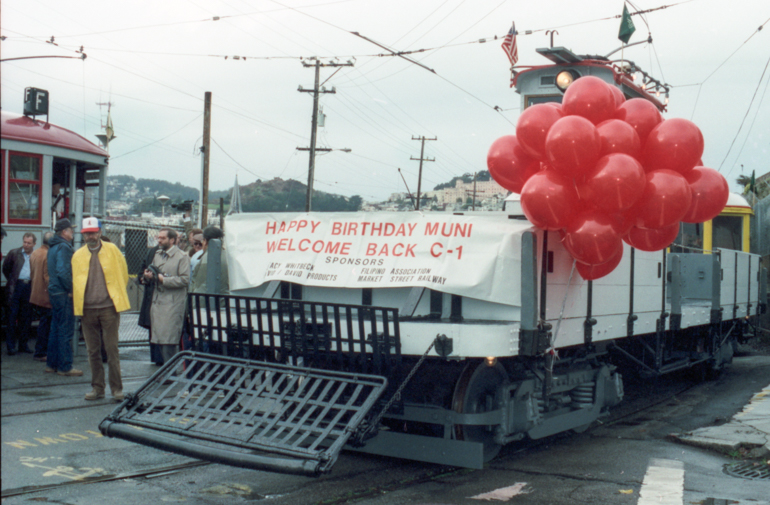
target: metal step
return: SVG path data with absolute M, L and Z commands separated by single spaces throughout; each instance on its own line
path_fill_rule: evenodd
M 329 471 L 336 461 L 340 451 L 365 418 L 387 386 L 386 377 L 297 367 L 194 352 L 183 352 L 175 356 L 101 422 L 99 428 L 105 436 L 120 438 L 161 449 L 209 461 L 247 468 L 316 476 Z

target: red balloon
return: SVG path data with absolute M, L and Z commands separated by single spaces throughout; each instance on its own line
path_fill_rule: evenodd
M 626 235 L 635 224 L 637 220 L 635 210 L 636 209 L 632 208 L 624 212 L 609 214 L 608 217 L 610 218 L 613 228 L 618 236 L 623 237 Z
M 640 158 L 641 150 L 641 143 L 635 129 L 629 124 L 616 118 L 602 122 L 597 126 L 597 130 L 601 139 L 601 155 L 606 155 L 612 153 L 623 153 L 638 159 Z
M 623 250 L 621 246 L 619 253 L 607 262 L 597 265 L 591 265 L 579 262 L 576 262 L 576 268 L 583 279 L 588 280 L 594 280 L 605 276 L 614 271 L 621 261 L 623 256 Z
M 680 221 L 689 209 L 692 199 L 690 187 L 686 179 L 680 173 L 669 170 L 656 170 L 646 174 L 647 182 L 642 196 L 637 204 L 633 208 L 637 218 L 636 226 L 644 228 L 664 228 Z
M 662 228 L 656 229 L 648 229 L 636 227 L 632 227 L 628 234 L 622 238 L 624 241 L 633 247 L 640 250 L 652 252 L 661 250 L 671 245 L 678 235 L 681 223 L 677 222 Z
M 563 116 L 561 110 L 548 104 L 537 104 L 527 108 L 520 116 L 517 122 L 516 131 L 516 135 L 524 151 L 530 156 L 541 160 L 546 158 L 545 151 L 545 143 L 546 137 L 551 126 Z
M 515 193 L 520 193 L 525 182 L 535 173 L 539 171 L 540 166 L 538 161 L 528 156 L 521 147 L 517 138 L 511 134 L 497 139 L 490 147 L 487 158 L 487 164 L 490 174 L 495 181 L 506 189 Z
M 643 98 L 633 98 L 624 102 L 616 111 L 615 117 L 628 123 L 635 129 L 639 137 L 642 146 L 644 146 L 651 130 L 663 120 L 661 115 L 657 108 L 650 102 Z
M 684 176 L 690 186 L 692 194 L 692 202 L 682 221 L 688 223 L 698 223 L 710 220 L 717 216 L 724 208 L 729 197 L 729 189 L 727 181 L 718 171 L 701 166 L 697 166 Z
M 686 175 L 699 161 L 704 149 L 704 140 L 700 129 L 691 121 L 680 118 L 673 118 L 662 122 L 652 129 L 643 148 L 643 164 L 647 170 L 670 169 Z
M 601 140 L 595 126 L 585 118 L 575 115 L 562 117 L 549 130 L 545 143 L 546 153 L 551 166 L 558 172 L 567 177 L 576 177 L 583 174 L 593 166 L 599 158 Z
M 610 89 L 613 93 L 615 99 L 615 103 L 616 109 L 622 105 L 626 100 L 625 96 L 620 88 L 614 85 L 609 85 Z
M 616 109 L 616 100 L 610 86 L 598 77 L 592 76 L 584 76 L 576 80 L 567 88 L 562 101 L 563 114 L 582 116 L 590 121 L 595 125 L 613 117 Z
M 559 102 L 545 102 L 545 104 L 556 108 L 561 112 L 562 112 L 562 104 Z
M 641 197 L 646 185 L 646 174 L 640 163 L 634 158 L 626 154 L 614 153 L 600 158 L 595 167 L 586 174 L 586 182 L 580 186 L 579 194 L 581 199 L 589 201 L 592 205 L 609 213 L 620 212 L 631 208 Z
M 567 226 L 573 217 L 579 205 L 577 194 L 571 181 L 558 175 L 555 171 L 541 171 L 534 175 L 525 183 L 521 193 L 521 202 L 522 208 L 528 220 L 537 227 L 548 230 L 558 230 Z
M 608 261 L 621 252 L 622 254 L 622 241 L 613 228 L 611 221 L 607 216 L 595 211 L 580 213 L 566 228 L 563 243 L 568 252 L 579 262 L 594 265 L 599 265 Z

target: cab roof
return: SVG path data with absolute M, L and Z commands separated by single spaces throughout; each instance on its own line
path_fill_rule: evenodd
M 9 112 L 0 111 L 0 131 L 2 140 L 11 140 L 52 146 L 64 148 L 105 157 L 110 156 L 107 152 L 78 134 L 67 129 L 22 115 Z

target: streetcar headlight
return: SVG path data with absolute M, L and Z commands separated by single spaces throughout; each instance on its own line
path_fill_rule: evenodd
M 563 92 L 580 76 L 576 71 L 572 70 L 563 70 L 557 74 L 555 81 L 556 85 L 559 90 Z
M 490 367 L 492 367 L 496 365 L 497 363 L 497 358 L 491 356 L 486 358 L 486 364 Z

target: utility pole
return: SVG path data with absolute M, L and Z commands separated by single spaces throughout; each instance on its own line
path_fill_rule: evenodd
M 398 171 L 405 185 L 409 197 L 412 202 L 413 208 L 414 206 L 416 211 L 419 208 L 415 206 L 415 202 L 414 197 L 409 189 L 405 179 L 402 172 L 400 168 L 398 168 Z
M 422 167 L 423 161 L 429 161 L 434 162 L 435 158 L 432 159 L 428 158 L 424 158 L 424 148 L 426 140 L 431 141 L 437 140 L 437 137 L 431 138 L 427 138 L 423 136 L 419 137 L 412 136 L 412 140 L 421 140 L 421 151 L 420 158 L 411 157 L 410 160 L 419 160 L 420 162 L 419 167 L 416 210 L 420 210 L 421 187 L 422 171 Z
M 100 110 L 102 106 L 107 106 L 107 120 L 105 125 L 101 125 L 101 128 L 105 130 L 104 134 L 95 135 L 100 142 L 104 147 L 109 154 L 109 145 L 110 141 L 116 138 L 112 121 L 111 116 L 111 106 L 115 103 L 109 102 L 99 102 L 95 104 L 100 106 Z
M 204 113 L 203 144 L 201 148 L 202 156 L 202 180 L 201 184 L 200 215 L 200 228 L 203 229 L 207 227 L 208 201 L 209 171 L 210 161 L 210 148 L 211 110 L 212 92 L 205 92 Z
M 316 151 L 330 151 L 333 149 L 327 148 L 316 148 L 316 141 L 318 121 L 318 110 L 319 94 L 326 93 L 336 94 L 336 90 L 333 86 L 331 91 L 319 85 L 320 75 L 320 67 L 343 67 L 348 66 L 352 67 L 354 64 L 351 60 L 346 63 L 339 63 L 335 62 L 321 63 L 317 57 L 314 57 L 309 60 L 315 62 L 302 61 L 303 67 L 315 67 L 315 72 L 314 89 L 305 89 L 300 85 L 298 91 L 303 92 L 313 93 L 313 105 L 310 148 L 297 148 L 297 150 L 309 150 L 309 161 L 308 180 L 306 200 L 306 212 L 310 212 L 312 205 L 312 197 L 314 178 L 315 158 Z
M 473 194 L 472 207 L 472 211 L 475 211 L 476 190 L 476 188 L 477 172 L 474 172 L 473 181 Z

